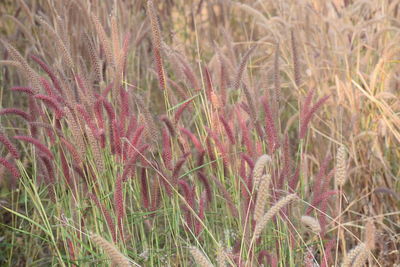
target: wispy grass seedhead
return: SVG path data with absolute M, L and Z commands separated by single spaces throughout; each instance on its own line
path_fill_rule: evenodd
M 297 198 L 297 194 L 291 194 L 281 199 L 268 210 L 260 219 L 257 223 L 255 227 L 255 229 L 253 235 L 254 240 L 258 239 L 259 238 L 261 233 L 269 221 L 270 220 L 284 207 Z
M 348 253 L 341 266 L 344 267 L 358 266 L 362 266 L 362 265 L 366 259 L 364 254 L 368 255 L 367 250 L 364 243 L 361 243 L 351 250 Z M 357 263 L 360 265 L 355 265 L 355 263 Z
M 272 162 L 272 160 L 270 156 L 268 155 L 261 155 L 257 160 L 253 169 L 253 184 L 255 189 L 257 189 L 261 181 L 261 180 L 264 176 L 263 175 L 265 171 L 267 175 L 268 175 L 270 171 L 270 165 Z
M 115 183 L 114 196 L 114 207 L 116 211 L 117 217 L 117 223 L 119 231 L 121 235 L 121 238 L 124 239 L 123 228 L 123 222 L 125 214 L 125 209 L 123 195 L 123 176 L 118 176 Z
M 32 85 L 32 89 L 36 92 L 40 92 L 41 85 L 40 87 L 39 77 L 35 71 L 31 68 L 26 60 L 11 44 L 6 41 L 2 39 L 0 39 L 1 42 L 7 50 L 10 56 L 14 61 L 18 63 L 22 70 L 22 73 L 25 77 L 31 84 Z
M 312 232 L 316 233 L 317 234 L 321 231 L 321 227 L 318 220 L 313 217 L 309 216 L 302 216 L 301 218 L 301 222 L 306 226 L 310 228 Z
M 114 62 L 110 41 L 99 19 L 95 14 L 91 13 L 91 19 L 95 27 L 97 33 L 100 40 L 100 43 L 105 55 L 107 62 L 110 66 L 113 66 Z
M 38 57 L 35 55 L 30 55 L 30 58 L 36 62 L 47 74 L 50 78 L 51 79 L 54 86 L 59 93 L 63 95 L 63 90 L 60 84 L 59 80 L 50 67 L 43 61 Z
M 200 267 L 212 267 L 214 266 L 204 255 L 199 249 L 195 247 L 191 247 L 190 250 L 190 252 L 195 261 L 196 264 Z
M 162 42 L 160 29 L 159 27 L 159 23 L 154 5 L 153 1 L 152 0 L 148 0 L 147 3 L 147 13 L 148 13 L 151 25 L 151 29 L 152 33 L 154 61 L 155 61 L 156 69 L 158 77 L 159 85 L 161 90 L 166 90 L 166 82 L 164 68 L 162 59 L 161 54 L 161 48 L 162 50 L 161 42 Z
M 74 65 L 72 57 L 66 45 L 58 34 L 55 30 L 43 17 L 37 16 L 36 17 L 37 20 L 43 28 L 52 36 L 53 40 L 58 52 L 60 52 L 62 56 L 64 61 L 66 64 L 71 70 L 74 69 Z
M 254 51 L 256 47 L 257 46 L 252 46 L 244 55 L 240 63 L 235 76 L 235 80 L 233 81 L 232 88 L 233 90 L 237 90 L 240 87 L 247 63 L 251 55 Z
M 116 266 L 123 267 L 127 267 L 132 266 L 129 261 L 118 249 L 115 245 L 106 240 L 102 237 L 96 234 L 91 233 L 90 236 L 91 241 L 97 246 L 105 251 L 105 252 L 111 260 Z
M 337 152 L 337 156 L 335 170 L 335 180 L 336 184 L 340 187 L 344 185 L 346 182 L 348 174 L 347 171 L 347 160 L 346 149 L 344 145 L 341 145 L 338 150 Z
M 298 43 L 294 29 L 291 29 L 290 33 L 291 39 L 292 57 L 293 63 L 294 79 L 296 87 L 299 89 L 301 85 L 302 81 L 300 68 L 300 62 L 298 48 Z
M 268 174 L 261 176 L 257 192 L 257 196 L 255 204 L 254 213 L 254 219 L 257 224 L 261 219 L 264 214 L 264 211 L 266 203 L 268 196 L 269 187 L 271 179 L 271 175 L 269 174 Z
M 265 99 L 264 98 L 263 103 L 265 114 L 266 132 L 268 141 L 269 153 L 272 154 L 279 145 L 278 137 L 276 128 L 272 112 L 267 100 Z

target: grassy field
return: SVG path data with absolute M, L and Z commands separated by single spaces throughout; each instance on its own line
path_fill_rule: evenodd
M 0 266 L 308 266 L 399 266 L 400 258 L 400 99 L 400 2 L 395 0 L 267 0 L 263 1 L 249 0 L 139 0 L 133 1 L 67 0 L 3 0 L 0 7 Z

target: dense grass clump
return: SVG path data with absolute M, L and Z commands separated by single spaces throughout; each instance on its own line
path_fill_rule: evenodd
M 400 229 L 398 165 L 400 136 L 398 110 L 398 3 L 394 1 L 167 1 L 70 1 L 4 1 L 0 9 L 5 14 L 0 22 L 2 56 L 0 78 L 1 97 L 0 120 L 0 217 L 0 264 L 6 266 L 363 266 L 390 266 L 400 261 L 398 233 Z

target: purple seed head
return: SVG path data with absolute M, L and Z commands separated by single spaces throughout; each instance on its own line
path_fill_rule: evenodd
M 17 149 L 12 143 L 4 134 L 0 133 L 0 141 L 8 150 L 12 156 L 16 159 L 17 159 L 21 156 L 20 155 Z
M 10 162 L 6 159 L 2 157 L 0 157 L 0 164 L 1 164 L 11 173 L 14 178 L 19 179 L 20 177 L 20 173 L 14 164 Z
M 51 160 L 55 159 L 52 153 L 49 148 L 48 148 L 38 140 L 34 138 L 27 136 L 14 136 L 14 139 L 27 142 L 32 144 L 41 152 L 45 155 Z
M 31 120 L 30 119 L 30 115 L 22 110 L 17 108 L 4 108 L 0 110 L 0 115 L 16 115 L 21 117 L 27 121 Z

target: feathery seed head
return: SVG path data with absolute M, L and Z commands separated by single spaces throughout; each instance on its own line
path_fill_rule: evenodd
M 262 177 L 262 175 L 264 171 L 264 169 L 269 167 L 269 165 L 272 161 L 271 157 L 265 154 L 258 158 L 253 169 L 253 174 L 254 188 L 257 189 Z
M 90 237 L 90 238 L 94 244 L 103 249 L 105 252 L 110 258 L 113 263 L 114 264 L 120 267 L 126 267 L 131 266 L 131 265 L 128 259 L 119 251 L 115 245 L 109 242 L 102 237 L 96 234 L 92 233 L 91 232 Z
M 372 219 L 369 219 L 366 224 L 365 227 L 365 242 L 364 240 L 367 249 L 369 250 L 373 250 L 375 247 L 375 242 L 376 228 Z
M 366 245 L 363 243 L 361 243 L 347 253 L 347 257 L 344 260 L 342 264 L 342 267 L 348 267 L 355 266 L 357 265 L 353 264 L 357 262 L 360 264 L 358 266 L 363 266 L 360 263 L 360 261 L 357 261 L 358 257 L 362 256 L 360 260 L 363 260 L 365 256 L 363 254 L 368 251 L 367 250 Z M 367 255 L 369 254 L 367 253 L 366 253 Z
M 347 159 L 346 150 L 344 145 L 341 145 L 338 150 L 337 155 L 336 165 L 335 176 L 335 180 L 336 184 L 340 187 L 344 185 L 346 181 L 347 176 L 346 167 L 347 163 Z
M 190 252 L 195 261 L 198 266 L 203 267 L 213 267 L 213 265 L 199 249 L 195 247 L 191 247 L 190 250 Z
M 265 227 L 269 221 L 271 219 L 284 207 L 292 201 L 296 199 L 298 195 L 294 194 L 287 195 L 287 196 L 281 199 L 266 212 L 263 216 L 256 224 L 254 232 L 254 239 L 258 239 L 262 231 Z
M 269 185 L 271 180 L 271 176 L 270 174 L 266 174 L 261 177 L 261 179 L 257 194 L 257 197 L 254 210 L 254 219 L 256 223 L 260 220 L 264 213 L 265 206 L 267 199 L 268 195 Z
M 305 225 L 311 229 L 311 231 L 318 234 L 321 230 L 321 227 L 319 221 L 313 217 L 305 215 L 301 217 L 301 222 Z

